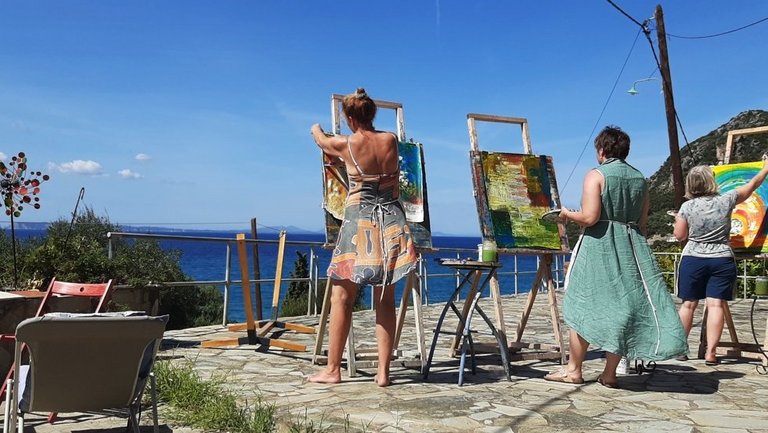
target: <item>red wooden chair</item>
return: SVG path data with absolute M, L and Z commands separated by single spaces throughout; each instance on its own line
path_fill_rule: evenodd
M 50 283 L 47 291 L 45 295 L 42 299 L 34 317 L 39 317 L 46 313 L 51 312 L 50 299 L 56 297 L 81 297 L 85 298 L 98 299 L 98 303 L 91 312 L 101 312 L 105 311 L 113 290 L 113 284 L 111 279 L 105 283 L 78 283 L 57 281 L 54 277 Z M 14 374 L 13 363 L 10 367 L 5 379 L 0 386 L 0 399 L 5 395 L 7 382 Z M 10 334 L 0 335 L 0 341 L 15 341 L 15 335 Z

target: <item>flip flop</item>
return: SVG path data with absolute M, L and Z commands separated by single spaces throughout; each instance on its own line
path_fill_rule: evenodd
M 705 360 L 705 365 L 708 366 L 715 366 L 720 364 L 720 360 L 721 359 L 717 358 L 716 359 L 712 361 L 708 360 Z
M 544 380 L 555 382 L 575 384 L 583 384 L 584 382 L 583 378 L 576 379 L 571 377 L 569 373 L 565 367 L 561 367 L 561 368 L 548 374 L 544 376 Z
M 614 389 L 618 387 L 618 384 L 615 382 L 608 382 L 603 380 L 602 375 L 601 375 L 597 377 L 597 382 L 601 385 L 605 387 Z

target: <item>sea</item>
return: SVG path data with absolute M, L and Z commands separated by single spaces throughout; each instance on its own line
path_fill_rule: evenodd
M 237 231 L 180 230 L 145 228 L 138 230 L 127 230 L 122 233 L 131 233 L 170 236 L 174 238 L 159 240 L 162 249 L 175 249 L 181 253 L 180 264 L 184 273 L 194 281 L 239 281 L 241 277 L 236 240 Z M 423 288 L 424 303 L 444 303 L 453 293 L 459 280 L 457 274 L 451 269 L 440 264 L 440 259 L 478 259 L 478 245 L 482 242 L 479 237 L 463 236 L 433 236 L 432 240 L 434 251 L 422 252 L 422 258 L 427 278 Z M 280 304 L 287 291 L 290 277 L 299 253 L 313 256 L 320 278 L 324 277 L 333 251 L 323 247 L 326 235 L 315 233 L 293 233 L 287 232 L 280 289 Z M 498 260 L 502 265 L 498 272 L 501 295 L 507 295 L 528 293 L 532 288 L 539 262 L 539 256 L 499 254 Z M 273 279 L 276 273 L 278 253 L 278 233 L 272 231 L 258 232 L 259 271 L 261 279 Z M 233 283 L 229 287 L 228 322 L 246 321 L 241 285 Z M 273 303 L 274 283 L 261 283 L 262 317 L 270 317 Z M 553 277 L 557 286 L 562 285 L 564 256 L 556 256 Z M 45 235 L 45 230 L 16 229 L 17 239 Z M 363 290 L 362 300 L 364 307 L 372 306 L 372 289 L 366 286 Z M 396 299 L 399 304 L 405 282 L 403 278 L 396 286 Z M 253 259 L 250 246 L 247 252 L 250 275 L 253 279 Z M 229 277 L 227 276 L 228 244 L 230 257 Z M 224 293 L 224 284 L 215 284 Z M 490 296 L 486 287 L 482 296 Z M 113 254 L 121 254 L 118 247 Z M 245 233 L 246 238 L 251 238 L 250 233 Z

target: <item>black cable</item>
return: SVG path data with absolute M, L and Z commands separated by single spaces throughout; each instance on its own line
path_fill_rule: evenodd
M 607 0 L 609 4 L 610 4 L 615 8 L 621 13 L 636 24 L 642 28 L 644 28 L 646 24 L 640 22 L 631 16 L 617 5 L 611 0 Z
M 758 24 L 763 22 L 768 21 L 768 16 L 759 20 L 741 27 L 723 32 L 709 35 L 695 36 L 683 36 L 666 33 L 670 37 L 681 39 L 704 39 L 717 37 L 725 35 L 739 31 Z
M 586 141 L 585 144 L 565 182 L 562 189 L 565 190 L 581 159 L 585 151 L 591 140 L 594 133 L 597 128 L 608 105 L 612 97 L 620 79 L 633 51 L 642 29 L 637 34 L 620 70 L 619 74 L 617 76 L 612 88 L 598 117 L 589 136 Z

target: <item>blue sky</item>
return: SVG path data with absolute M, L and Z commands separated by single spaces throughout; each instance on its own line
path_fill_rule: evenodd
M 607 100 L 608 105 L 598 127 L 617 123 L 633 137 L 629 161 L 650 177 L 669 154 L 662 93 L 658 80 L 639 83 L 640 94 L 631 97 L 625 92 L 635 80 L 658 74 L 648 42 L 639 35 L 610 101 L 610 93 L 640 28 L 605 1 L 352 1 L 314 2 L 268 1 L 93 1 L 0 1 L 0 158 L 26 151 L 31 169 L 48 172 L 52 179 L 42 186 L 40 210 L 24 210 L 20 221 L 69 219 L 81 187 L 85 188 L 84 203 L 119 224 L 181 224 L 192 229 L 246 228 L 251 217 L 268 226 L 322 229 L 320 154 L 308 132 L 315 121 L 330 129 L 330 95 L 365 87 L 373 98 L 403 103 L 407 136 L 424 143 L 432 229 L 442 233 L 479 234 L 479 225 L 471 185 L 466 114 L 470 112 L 527 118 L 534 152 L 553 156 L 564 206 L 578 207 L 582 177 L 595 163 L 590 135 Z M 734 33 L 710 39 L 668 39 L 674 96 L 684 130 L 692 142 L 746 109 L 768 109 L 765 44 L 768 39 L 768 21 Z M 667 33 L 679 36 L 707 35 L 734 29 L 768 16 L 766 1 L 678 1 L 663 3 Z M 518 127 L 480 123 L 479 140 L 482 149 L 515 152 L 523 150 Z M 627 13 L 641 21 L 652 16 L 658 1 L 615 0 Z M 394 129 L 394 111 L 381 109 L 375 125 L 381 129 Z

